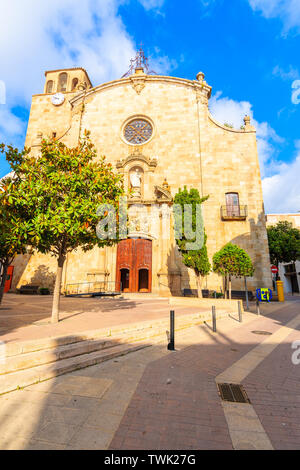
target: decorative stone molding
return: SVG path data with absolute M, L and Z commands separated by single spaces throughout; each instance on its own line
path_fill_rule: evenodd
M 200 102 L 200 103 L 205 105 L 208 106 L 208 97 L 203 94 L 204 93 L 199 92 L 199 90 L 196 90 L 196 99 L 197 103 Z
M 244 118 L 245 129 L 246 133 L 247 131 L 251 131 L 255 130 L 255 127 L 251 125 L 251 120 L 250 116 L 246 115 Z
M 195 85 L 195 92 L 197 104 L 199 101 L 200 103 L 205 105 L 208 106 L 208 101 L 210 97 L 211 93 L 211 88 L 210 91 L 206 88 L 203 87 L 203 84 L 200 88 L 199 85 Z M 205 82 L 204 82 L 205 84 L 207 83 Z M 208 88 L 210 88 L 209 86 Z
M 155 189 L 156 201 L 160 203 L 169 203 L 173 202 L 173 199 L 171 194 L 170 189 L 168 189 L 164 186 L 155 186 Z
M 157 166 L 158 163 L 157 158 L 151 158 L 144 156 L 141 152 L 139 148 L 135 148 L 132 154 L 130 154 L 127 158 L 117 161 L 116 165 L 117 169 L 124 169 L 127 165 L 132 163 L 135 162 L 142 162 L 147 165 L 150 171 L 154 171 L 154 170 Z
M 208 101 L 211 96 L 211 94 L 212 88 L 208 85 L 206 81 L 204 80 L 205 76 L 203 72 L 199 72 L 196 77 L 198 81 L 194 81 L 194 87 L 196 96 L 196 100 L 198 104 L 199 102 L 204 105 L 208 106 Z
M 131 76 L 130 79 L 133 89 L 135 90 L 137 94 L 140 94 L 143 90 L 145 87 L 145 76 L 141 75 L 134 75 L 136 76 Z

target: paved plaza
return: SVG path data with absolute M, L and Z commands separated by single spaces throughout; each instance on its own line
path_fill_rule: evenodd
M 115 298 L 103 298 L 99 297 L 91 298 L 70 298 L 62 297 L 60 305 L 60 324 L 52 325 L 51 320 L 52 296 L 39 296 L 11 294 L 6 294 L 0 307 L 0 340 L 7 342 L 34 340 L 38 338 L 45 338 L 105 328 L 111 328 L 115 326 L 155 320 L 168 317 L 170 310 L 169 299 L 144 296 L 142 299 L 135 296 L 128 298 L 119 297 Z M 186 306 L 181 306 L 176 309 L 178 315 L 190 314 L 208 310 L 204 308 Z
M 238 322 L 237 316 L 231 315 L 217 322 L 218 333 L 213 333 L 210 324 L 196 326 L 176 333 L 176 352 L 167 351 L 165 340 L 155 343 L 150 347 L 104 363 L 68 374 L 0 396 L 0 449 L 149 449 L 156 450 L 191 449 L 299 449 L 300 442 L 300 365 L 293 365 L 292 358 L 294 341 L 300 340 L 300 300 L 296 298 L 283 304 L 264 305 L 260 318 L 253 313 L 245 313 L 242 324 Z M 222 402 L 215 384 L 223 381 L 242 384 L 250 400 L 249 404 Z

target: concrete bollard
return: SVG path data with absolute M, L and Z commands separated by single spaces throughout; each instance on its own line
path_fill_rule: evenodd
M 241 301 L 238 301 L 238 306 L 239 322 L 241 323 L 243 322 L 242 315 Z

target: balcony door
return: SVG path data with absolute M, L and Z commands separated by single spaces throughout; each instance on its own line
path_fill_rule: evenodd
M 227 216 L 230 217 L 239 217 L 240 215 L 240 210 L 239 197 L 238 193 L 227 193 L 226 196 L 226 206 Z

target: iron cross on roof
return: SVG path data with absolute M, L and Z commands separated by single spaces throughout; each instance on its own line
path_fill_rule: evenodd
M 123 78 L 127 77 L 131 75 L 135 72 L 135 70 L 139 68 L 143 68 L 146 74 L 150 75 L 151 74 L 156 74 L 156 72 L 152 71 L 149 70 L 149 63 L 148 59 L 145 55 L 143 48 L 143 44 L 141 41 L 140 46 L 140 47 L 136 54 L 135 58 L 130 60 L 130 66 L 129 70 L 121 77 Z

